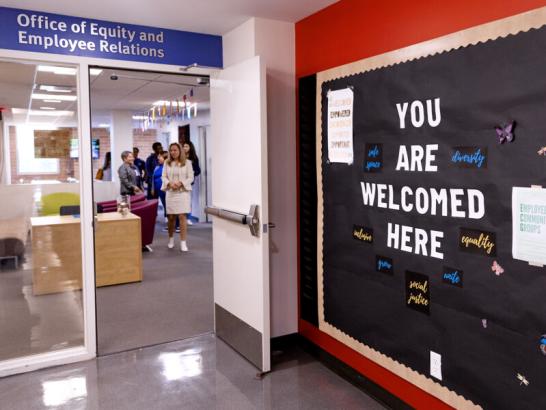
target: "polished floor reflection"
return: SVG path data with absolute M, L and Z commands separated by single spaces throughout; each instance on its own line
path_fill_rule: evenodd
M 11 261 L 1 261 L 0 266 L 0 361 L 35 354 L 54 351 L 70 347 L 82 346 L 84 333 L 82 296 L 80 290 L 41 295 L 35 295 L 33 289 L 33 259 L 29 244 L 27 243 L 25 256 L 19 262 L 17 269 Z
M 149 409 L 383 409 L 385 408 L 297 347 L 275 357 L 273 371 L 261 380 L 256 378 L 256 369 L 211 333 L 186 340 L 102 357 L 91 361 L 0 379 L 0 407 L 13 410 L 58 409 L 128 410 Z

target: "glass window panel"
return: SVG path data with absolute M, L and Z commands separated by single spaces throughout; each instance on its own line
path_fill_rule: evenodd
M 71 155 L 71 140 L 78 140 L 77 97 L 77 75 L 38 71 L 37 65 L 5 61 L 0 61 L 0 106 L 4 107 L 0 127 L 1 136 L 0 141 L 0 217 L 0 361 L 84 345 L 84 320 L 81 288 L 82 284 L 81 230 L 79 214 L 80 176 L 79 159 Z M 34 91 L 45 85 L 53 86 L 64 90 L 62 100 L 54 91 L 43 91 L 37 96 Z

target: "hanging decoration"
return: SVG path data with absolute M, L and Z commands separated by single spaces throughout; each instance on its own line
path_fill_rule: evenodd
M 144 131 L 152 127 L 157 126 L 161 127 L 167 124 L 174 120 L 181 121 L 188 120 L 197 117 L 197 102 L 193 102 L 192 98 L 196 95 L 193 87 L 187 90 L 181 97 L 175 99 L 161 100 L 156 102 L 144 113 L 138 115 L 140 128 Z

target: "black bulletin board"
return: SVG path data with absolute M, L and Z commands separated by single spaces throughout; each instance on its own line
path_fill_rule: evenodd
M 323 309 L 325 322 L 357 341 L 382 353 L 485 408 L 504 409 L 546 409 L 546 356 L 540 350 L 541 335 L 546 334 L 546 270 L 512 258 L 512 187 L 546 186 L 546 158 L 536 152 L 546 144 L 546 28 L 541 28 L 436 55 L 322 83 L 322 172 L 323 214 L 322 251 Z M 392 185 L 392 203 L 401 204 L 401 187 L 407 186 L 414 192 L 419 188 L 479 190 L 484 196 L 484 215 L 477 219 L 468 218 L 469 206 L 463 195 L 461 209 L 467 217 L 443 216 L 364 205 L 361 182 Z M 351 86 L 354 93 L 353 127 L 354 163 L 350 165 L 328 162 L 327 93 Z M 441 232 L 441 258 L 420 255 L 387 246 L 387 223 L 421 229 Z M 434 162 L 437 172 L 396 171 L 401 146 L 422 146 L 437 144 Z M 426 119 L 421 127 L 413 126 L 409 114 L 412 101 L 421 101 L 426 111 L 427 99 L 433 108 L 438 97 L 441 116 L 440 124 L 431 127 Z M 442 381 L 430 377 L 430 351 L 442 355 Z M 481 235 L 494 245 L 487 250 L 487 245 L 461 247 L 461 238 Z M 478 150 L 484 157 L 479 166 L 476 158 L 463 161 L 453 160 L 455 153 L 472 155 Z M 397 105 L 408 102 L 405 128 L 401 128 Z M 495 129 L 496 125 L 508 131 L 513 121 L 512 135 L 502 141 Z M 427 304 L 406 305 L 411 294 L 414 300 L 428 300 Z M 374 158 L 378 164 L 366 171 L 366 164 Z

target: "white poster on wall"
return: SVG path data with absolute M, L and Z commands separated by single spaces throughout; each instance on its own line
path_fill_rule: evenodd
M 512 254 L 513 258 L 529 262 L 533 264 L 546 265 L 546 189 L 538 188 L 529 188 L 513 187 L 512 194 L 512 210 L 513 232 Z
M 327 95 L 328 99 L 328 135 L 328 160 L 332 163 L 341 163 L 352 164 L 354 156 L 353 149 L 353 113 L 354 95 L 353 90 L 349 88 L 339 90 L 329 91 Z

